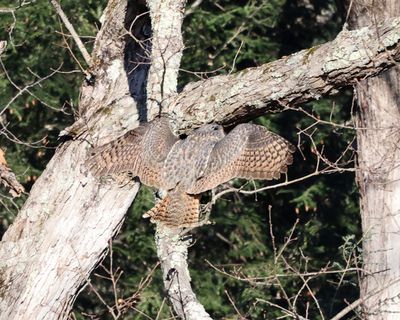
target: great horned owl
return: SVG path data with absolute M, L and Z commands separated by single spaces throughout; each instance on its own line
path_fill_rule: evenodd
M 200 194 L 236 177 L 248 179 L 278 179 L 281 174 L 287 172 L 287 166 L 292 163 L 294 148 L 291 144 L 281 137 L 268 131 L 262 126 L 250 124 L 240 124 L 226 135 L 221 125 L 211 124 L 205 125 L 196 130 L 185 139 L 180 139 L 171 132 L 168 119 L 160 116 L 151 122 L 144 124 L 120 137 L 116 140 L 94 150 L 87 163 L 91 171 L 97 176 L 123 173 L 128 172 L 140 178 L 141 182 L 149 186 L 166 191 L 166 196 L 155 205 L 147 214 L 154 222 L 158 222 L 170 227 L 188 227 L 198 224 L 199 218 Z

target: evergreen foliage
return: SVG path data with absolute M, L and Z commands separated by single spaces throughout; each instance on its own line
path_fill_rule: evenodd
M 211 218 L 215 223 L 195 231 L 189 259 L 194 290 L 200 300 L 215 319 L 238 319 L 237 310 L 247 319 L 275 319 L 286 314 L 279 307 L 316 319 L 332 316 L 358 296 L 357 272 L 324 273 L 320 270 L 343 270 L 358 266 L 360 230 L 358 199 L 353 173 L 344 172 L 312 177 L 284 187 L 266 190 L 255 194 L 227 193 L 214 205 Z M 0 59 L 10 78 L 22 89 L 59 68 L 67 73 L 57 73 L 20 95 L 10 104 L 19 91 L 7 78 L 3 68 L 0 72 L 0 103 L 3 123 L 21 142 L 17 143 L 2 135 L 0 145 L 7 148 L 7 161 L 28 189 L 49 160 L 59 142 L 57 138 L 58 132 L 73 121 L 83 74 L 67 47 L 67 42 L 81 65 L 85 66 L 71 40 L 58 34 L 63 28 L 49 3 L 44 1 L 36 1 L 15 9 L 15 20 L 11 14 L 0 13 L 0 37 L 9 41 L 8 51 Z M 186 47 L 180 77 L 180 87 L 196 79 L 235 71 L 273 61 L 281 56 L 328 41 L 339 32 L 342 22 L 334 1 L 240 0 L 205 1 L 185 18 L 184 33 Z M 98 295 L 110 306 L 115 304 L 115 289 L 110 278 L 109 269 L 111 264 L 119 278 L 116 288 L 121 305 L 129 303 L 130 308 L 122 319 L 147 319 L 144 313 L 152 318 L 167 319 L 172 313 L 166 301 L 155 249 L 153 227 L 140 216 L 153 205 L 153 191 L 143 186 L 121 231 L 113 242 L 112 253 L 95 271 L 90 285 L 78 298 L 73 315 L 74 319 L 112 319 Z M 353 166 L 354 130 L 350 129 L 352 107 L 351 94 L 345 92 L 335 97 L 314 102 L 302 107 L 308 113 L 292 110 L 259 118 L 255 122 L 265 125 L 299 146 L 294 163 L 289 170 L 289 181 L 316 171 L 316 149 L 333 162 L 339 158 L 344 150 L 349 149 L 340 161 L 345 169 Z M 96 33 L 105 1 L 85 1 L 68 0 L 62 2 L 65 11 L 89 48 Z M 16 209 L 3 192 L 0 216 L 0 235 L 15 216 Z M 244 190 L 250 190 L 276 182 L 246 183 Z M 20 3 L 0 0 L 0 7 L 16 8 Z M 240 187 L 244 181 L 233 181 L 233 186 Z M 347 124 L 343 128 L 328 123 Z M 327 121 L 315 124 L 315 118 Z M 14 205 L 22 205 L 23 198 Z

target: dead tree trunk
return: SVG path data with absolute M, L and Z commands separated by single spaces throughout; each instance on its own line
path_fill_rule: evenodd
M 356 87 L 357 98 L 359 107 L 357 121 L 360 128 L 357 132 L 358 146 L 358 171 L 357 178 L 360 190 L 360 196 L 363 236 L 363 257 L 365 273 L 361 281 L 361 298 L 363 302 L 363 310 L 366 319 L 400 319 L 400 163 L 400 68 L 397 66 L 376 77 L 361 81 Z M 357 28 L 367 25 L 376 25 L 377 21 L 400 15 L 400 6 L 398 0 L 387 0 L 376 3 L 372 0 L 354 1 L 350 10 L 350 21 L 352 27 Z

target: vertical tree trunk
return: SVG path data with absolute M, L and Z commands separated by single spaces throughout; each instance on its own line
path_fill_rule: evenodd
M 150 10 L 152 29 L 152 46 L 151 59 L 152 63 L 149 72 L 147 87 L 147 102 L 148 114 L 151 119 L 157 112 L 171 112 L 170 103 L 177 93 L 178 74 L 184 45 L 181 28 L 183 22 L 186 0 L 146 0 Z M 171 303 L 179 318 L 189 320 L 210 320 L 211 318 L 197 299 L 191 287 L 191 280 L 187 263 L 188 249 L 191 241 L 185 241 L 181 236 L 182 229 L 178 228 L 171 229 L 157 224 L 156 237 L 157 252 L 161 265 L 165 290 Z
M 356 87 L 357 98 L 359 107 L 357 119 L 359 130 L 357 130 L 358 146 L 358 171 L 357 178 L 360 190 L 360 199 L 363 235 L 363 255 L 365 272 L 361 281 L 360 292 L 363 303 L 363 310 L 366 319 L 400 319 L 400 125 L 400 76 L 399 67 L 395 67 L 379 76 L 361 81 Z M 357 28 L 367 25 L 371 25 L 388 17 L 400 15 L 400 5 L 398 0 L 375 1 L 371 0 L 353 1 L 350 10 L 350 23 L 353 28 Z

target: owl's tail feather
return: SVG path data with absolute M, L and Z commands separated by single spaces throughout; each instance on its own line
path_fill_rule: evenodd
M 168 227 L 175 228 L 191 227 L 196 226 L 199 222 L 199 216 L 200 196 L 196 195 L 190 195 L 184 192 L 173 192 L 168 194 L 161 200 L 150 210 L 143 215 L 143 217 L 150 217 L 152 223 L 159 223 Z

